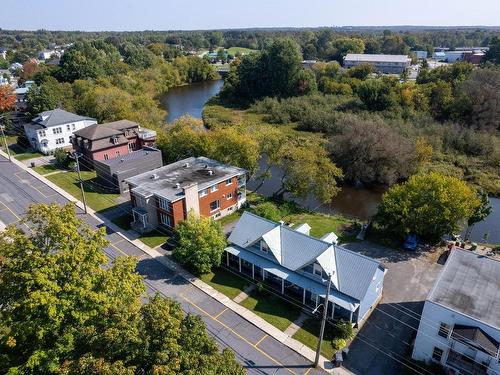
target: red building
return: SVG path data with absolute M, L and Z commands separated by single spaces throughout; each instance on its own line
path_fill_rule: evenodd
M 142 233 L 151 231 L 158 227 L 170 231 L 181 221 L 185 219 L 191 210 L 196 214 L 218 219 L 235 211 L 246 201 L 246 170 L 228 165 L 203 157 L 191 157 L 163 167 L 126 179 L 125 182 L 129 184 L 133 215 L 132 228 Z
M 71 141 L 74 150 L 84 155 L 83 161 L 87 166 L 92 167 L 93 161 L 96 160 L 102 161 L 125 155 L 133 151 L 139 150 L 146 146 L 154 146 L 156 139 L 156 132 L 150 129 L 142 128 L 137 123 L 127 120 L 122 120 L 113 122 L 101 124 L 95 124 L 74 132 Z

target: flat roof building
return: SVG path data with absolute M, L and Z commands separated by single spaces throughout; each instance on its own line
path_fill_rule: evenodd
M 188 212 L 192 210 L 197 214 L 217 219 L 233 212 L 240 207 L 246 200 L 246 170 L 203 157 L 191 157 L 125 180 L 129 187 L 133 209 L 134 219 L 131 227 L 140 232 L 147 232 L 159 227 L 170 230 L 187 217 Z
M 349 68 L 364 64 L 368 64 L 373 66 L 375 70 L 388 74 L 400 74 L 411 66 L 411 59 L 406 55 L 397 55 L 375 54 L 347 54 L 344 59 L 344 67 Z
M 421 317 L 412 357 L 415 359 L 438 363 L 457 374 L 500 374 L 500 261 L 457 248 L 453 248 L 447 261 L 435 285 L 431 291 L 425 303 Z

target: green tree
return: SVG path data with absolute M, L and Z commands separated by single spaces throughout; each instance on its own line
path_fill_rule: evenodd
M 484 191 L 479 191 L 478 194 L 479 205 L 475 209 L 472 215 L 468 218 L 467 223 L 467 230 L 465 235 L 465 239 L 467 240 L 475 224 L 480 222 L 490 215 L 493 211 L 490 200 L 489 201 L 488 194 Z
M 368 110 L 373 111 L 379 111 L 388 110 L 394 107 L 397 101 L 393 88 L 393 84 L 390 79 L 367 79 L 358 85 L 356 92 Z
M 251 211 L 255 214 L 261 217 L 277 222 L 281 220 L 283 215 L 282 214 L 278 207 L 272 202 L 264 202 L 258 204 L 251 208 Z
M 156 295 L 144 304 L 145 290 L 142 278 L 135 270 L 137 261 L 131 257 L 119 257 L 110 263 L 102 249 L 108 245 L 103 228 L 95 230 L 82 223 L 76 216 L 73 204 L 62 207 L 55 205 L 32 205 L 22 223 L 33 229 L 25 232 L 13 225 L 0 233 L 0 352 L 0 372 L 15 374 L 55 373 L 68 374 L 191 374 L 195 373 L 208 374 L 225 373 L 229 368 L 235 375 L 244 373 L 230 351 L 219 352 L 217 345 L 208 335 L 202 320 L 191 315 L 184 316 L 178 303 Z
M 343 38 L 336 39 L 333 43 L 333 49 L 334 51 L 331 58 L 341 63 L 343 62 L 343 58 L 349 53 L 363 53 L 365 49 L 365 45 L 363 40 L 359 38 L 341 37 Z
M 402 184 L 393 186 L 384 195 L 377 212 L 377 221 L 388 231 L 393 233 L 402 238 L 406 235 L 414 233 L 428 240 L 438 240 L 442 235 L 454 233 L 460 229 L 460 223 L 472 216 L 479 204 L 476 194 L 466 183 L 457 178 L 440 174 L 436 172 L 412 176 L 408 181 Z
M 220 265 L 222 255 L 226 245 L 226 239 L 220 224 L 211 218 L 199 216 L 193 212 L 189 212 L 186 220 L 180 222 L 175 228 L 174 237 L 176 244 L 173 251 L 174 257 L 182 264 L 190 269 L 197 274 L 204 274 L 210 272 L 213 267 Z
M 68 111 L 73 111 L 74 107 L 73 94 L 71 85 L 67 83 L 60 83 L 52 77 L 48 77 L 41 85 L 36 85 L 31 87 L 27 94 L 27 111 L 30 117 L 34 117 L 38 113 L 56 108 L 62 108 Z
M 489 43 L 489 49 L 487 53 L 486 52 L 485 60 L 491 62 L 495 64 L 500 64 L 500 36 L 496 36 L 492 37 Z

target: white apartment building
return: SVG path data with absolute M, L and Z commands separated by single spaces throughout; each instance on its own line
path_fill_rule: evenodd
M 58 148 L 71 148 L 70 136 L 73 135 L 73 132 L 97 123 L 96 119 L 77 115 L 58 108 L 40 113 L 29 123 L 24 125 L 25 133 L 32 147 L 36 150 L 45 154 L 51 154 Z
M 439 363 L 447 370 L 447 374 L 487 375 L 500 374 L 500 261 L 476 254 L 470 251 L 453 248 L 438 280 L 428 296 L 424 306 L 412 355 L 413 359 Z

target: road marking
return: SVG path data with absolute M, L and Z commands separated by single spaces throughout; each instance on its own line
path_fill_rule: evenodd
M 225 308 L 219 313 L 215 316 L 214 315 L 214 319 L 217 319 L 227 310 L 229 309 L 227 307 Z
M 306 375 L 311 371 L 313 367 L 311 367 L 303 374 Z
M 268 335 L 266 334 L 254 344 L 256 345 L 254 346 L 258 346 L 262 341 L 268 337 Z
M 122 250 L 115 246 L 114 244 L 110 243 L 111 248 L 112 247 L 125 256 L 130 256 L 130 255 L 126 253 Z
M 16 177 L 18 177 L 21 182 L 26 184 L 35 190 L 39 193 L 44 197 L 47 198 L 53 197 L 53 196 L 57 195 L 57 192 L 52 193 L 54 194 L 47 195 L 45 194 L 31 183 L 29 179 L 25 179 L 19 176 L 18 174 L 23 173 L 28 173 L 24 171 L 20 171 L 22 172 L 17 172 L 15 173 Z
M 125 241 L 126 240 L 122 239 L 116 242 L 112 243 L 112 245 L 116 245 L 120 243 L 125 242 Z
M 21 219 L 17 214 L 8 207 L 6 203 L 3 203 L 1 200 L 0 202 L 1 204 L 16 217 L 17 221 L 20 221 Z
M 268 354 L 244 337 L 225 324 L 220 321 L 216 319 L 203 309 L 183 295 L 183 293 L 179 293 L 180 297 L 195 307 L 206 315 L 213 320 L 217 322 L 236 336 L 248 344 L 259 352 L 263 355 L 279 365 L 288 371 L 293 374 L 298 375 L 297 373 L 291 370 L 284 365 L 279 361 Z

